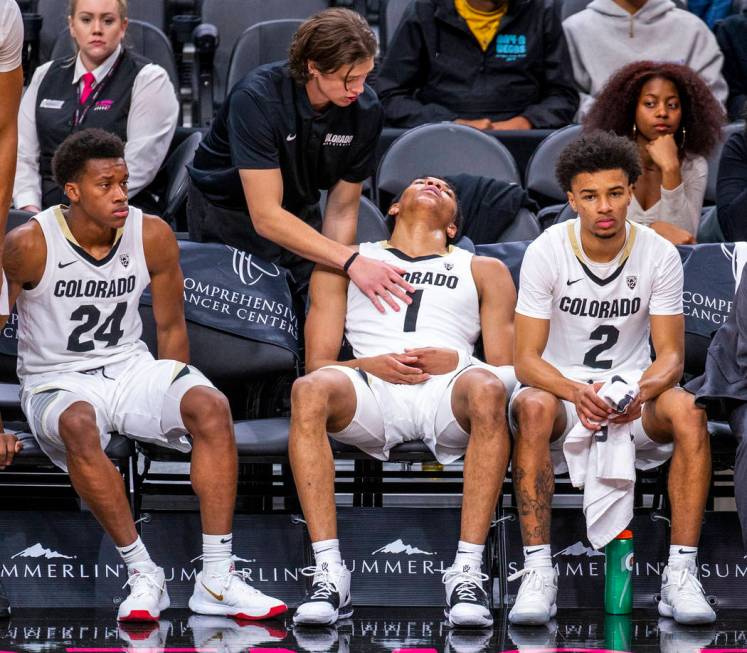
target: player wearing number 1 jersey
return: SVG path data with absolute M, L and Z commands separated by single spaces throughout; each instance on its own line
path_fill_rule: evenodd
M 137 534 L 121 477 L 104 452 L 114 431 L 134 439 L 189 451 L 188 432 L 192 437 L 191 483 L 200 500 L 203 532 L 203 569 L 197 576 L 189 607 L 200 613 L 255 619 L 274 616 L 287 610 L 284 604 L 248 586 L 232 563 L 231 527 L 237 480 L 237 455 L 230 412 L 226 399 L 198 370 L 188 365 L 189 351 L 183 309 L 183 283 L 176 240 L 167 223 L 127 205 L 127 171 L 122 140 L 101 130 L 84 130 L 67 138 L 55 154 L 53 165 L 57 180 L 70 200 L 70 207 L 55 206 L 39 214 L 7 236 L 3 261 L 9 284 L 11 305 L 17 299 L 19 353 L 18 368 L 23 408 L 39 447 L 60 467 L 69 472 L 73 486 L 113 540 L 128 569 L 129 596 L 118 606 L 119 621 L 156 621 L 169 602 L 163 570 L 154 563 Z M 150 283 L 157 331 L 159 360 L 155 360 L 140 339 L 142 327 L 138 312 L 140 294 Z
M 359 289 L 338 271 L 319 268 L 311 275 L 311 305 L 306 324 L 306 366 L 309 373 L 293 385 L 289 455 L 315 555 L 315 564 L 307 572 L 313 577 L 311 591 L 294 616 L 296 624 L 330 624 L 351 614 L 350 573 L 342 563 L 336 529 L 334 466 L 328 436 L 387 461 L 391 448 L 408 440 L 422 440 L 441 463 L 453 462 L 465 454 L 461 536 L 453 566 L 444 573 L 448 619 L 452 625 L 489 626 L 493 621 L 481 571 L 483 549 L 510 453 L 505 418 L 506 399 L 515 382 L 512 367 L 512 317 L 516 291 L 506 267 L 496 260 L 478 257 L 448 244 L 456 235 L 459 211 L 454 192 L 444 180 L 430 177 L 412 181 L 390 212 L 395 215 L 395 228 L 389 242 L 361 244 L 361 254 L 398 265 L 414 289 L 412 302 L 382 316 Z M 337 361 L 343 334 L 353 348 L 353 360 Z M 481 332 L 487 365 L 472 358 L 473 348 Z
M 672 456 L 669 485 L 672 519 L 670 557 L 662 575 L 660 614 L 683 623 L 708 623 L 716 619 L 697 577 L 696 554 L 710 478 L 710 450 L 704 412 L 695 406 L 692 395 L 675 386 L 682 375 L 684 357 L 683 274 L 677 249 L 650 229 L 625 221 L 633 186 L 641 171 L 637 152 L 627 139 L 596 131 L 566 148 L 559 159 L 556 173 L 579 219 L 552 226 L 528 247 L 522 266 L 516 314 L 516 373 L 522 385 L 514 392 L 509 407 L 515 438 L 513 473 L 520 513 L 525 562 L 522 582 L 508 620 L 515 624 L 544 624 L 556 614 L 557 577 L 550 554 L 550 515 L 555 473 L 563 468 L 562 440 L 579 421 L 589 430 L 597 431 L 601 422 L 629 423 L 639 469 L 654 467 Z M 603 382 L 617 376 L 639 387 L 639 393 L 624 414 L 617 414 L 597 394 Z M 649 337 L 657 356 L 652 364 Z

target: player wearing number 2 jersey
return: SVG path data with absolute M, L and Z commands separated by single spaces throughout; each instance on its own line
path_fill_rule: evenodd
M 129 596 L 119 604 L 118 619 L 125 621 L 155 621 L 169 604 L 163 570 L 153 562 L 137 534 L 121 477 L 104 452 L 114 431 L 134 439 L 189 451 L 188 432 L 193 438 L 191 478 L 202 507 L 203 569 L 197 576 L 189 606 L 196 612 L 252 619 L 268 617 L 285 612 L 285 605 L 248 586 L 234 569 L 231 551 L 231 527 L 237 480 L 237 455 L 229 407 L 224 396 L 196 369 L 188 365 L 189 351 L 183 309 L 183 282 L 176 239 L 166 223 L 127 205 L 127 171 L 121 139 L 100 130 L 85 130 L 68 137 L 56 152 L 53 164 L 56 178 L 72 204 L 45 210 L 8 235 L 3 258 L 12 304 L 17 298 L 19 354 L 18 368 L 23 408 L 39 447 L 59 466 L 69 472 L 73 486 L 114 541 L 128 569 Z M 155 360 L 140 339 L 142 327 L 138 312 L 140 294 L 150 283 L 157 331 L 159 360 Z
M 590 431 L 598 431 L 601 422 L 628 423 L 636 451 L 636 466 L 646 469 L 672 458 L 668 487 L 672 511 L 670 557 L 662 575 L 660 614 L 683 623 L 709 623 L 716 619 L 697 578 L 696 553 L 710 477 L 710 452 L 704 412 L 695 406 L 692 395 L 675 386 L 682 374 L 684 357 L 684 320 L 682 310 L 683 271 L 676 249 L 650 229 L 628 223 L 625 219 L 634 184 L 641 171 L 637 152 L 627 139 L 596 131 L 566 148 L 558 160 L 557 175 L 579 219 L 551 227 L 528 247 L 522 266 L 516 314 L 516 373 L 522 384 L 511 397 L 510 414 L 515 435 L 513 474 L 520 513 L 525 562 L 522 582 L 508 620 L 516 624 L 544 624 L 556 614 L 557 577 L 550 558 L 550 516 L 555 472 L 563 468 L 562 440 L 579 421 Z M 597 393 L 603 382 L 617 376 L 640 391 L 624 413 L 615 413 Z M 652 364 L 649 335 L 657 356 Z
M 400 266 L 414 290 L 411 303 L 381 315 L 360 290 L 339 272 L 319 267 L 311 277 L 311 305 L 306 324 L 306 367 L 310 373 L 295 382 L 292 393 L 290 459 L 315 555 L 312 590 L 293 617 L 300 624 L 330 624 L 352 613 L 350 573 L 342 563 L 336 531 L 333 459 L 327 435 L 385 461 L 393 447 L 407 440 L 423 440 L 436 459 L 445 464 L 465 455 L 462 530 L 454 564 L 444 575 L 448 619 L 452 625 L 489 626 L 493 621 L 481 571 L 484 545 L 509 455 L 504 406 L 515 381 L 512 368 L 512 317 L 516 291 L 506 267 L 496 260 L 478 257 L 448 244 L 456 235 L 460 213 L 453 190 L 445 181 L 430 177 L 412 181 L 389 212 L 396 217 L 394 231 L 388 243 L 362 244 L 361 254 Z M 343 334 L 353 348 L 353 360 L 337 361 Z M 487 365 L 472 358 L 473 348 L 481 332 Z

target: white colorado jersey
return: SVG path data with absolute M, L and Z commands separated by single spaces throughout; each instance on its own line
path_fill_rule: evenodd
M 586 257 L 580 244 L 580 223 L 577 219 L 550 227 L 527 248 L 521 270 L 516 313 L 550 321 L 549 337 L 542 357 L 568 378 L 581 381 L 606 380 L 618 373 L 629 381 L 636 381 L 651 363 L 649 315 L 682 315 L 683 272 L 680 258 L 674 246 L 647 227 L 626 222 L 627 240 L 621 252 L 610 263 L 594 263 Z
M 93 259 L 75 240 L 58 205 L 33 216 L 43 231 L 47 251 L 45 268 L 40 282 L 32 289 L 23 289 L 17 300 L 18 322 L 18 374 L 21 382 L 29 375 L 48 372 L 84 371 L 103 367 L 123 360 L 147 348 L 141 340 L 142 325 L 138 310 L 141 294 L 150 282 L 143 248 L 142 231 L 143 216 L 141 210 L 131 207 L 124 227 L 120 229 L 110 253 L 102 260 Z
M 387 242 L 361 244 L 359 252 L 363 256 L 381 260 L 404 269 L 404 277 L 415 289 L 410 306 L 402 303 L 399 313 L 384 303 L 386 314 L 381 314 L 353 282 L 348 286 L 345 334 L 357 358 L 373 356 L 389 353 L 402 353 L 405 348 L 428 347 L 448 348 L 471 354 L 480 333 L 479 297 L 471 269 L 473 254 L 452 245 L 447 254 L 412 258 L 397 250 L 389 247 Z

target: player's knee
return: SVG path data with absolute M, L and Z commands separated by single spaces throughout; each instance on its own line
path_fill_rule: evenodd
M 497 377 L 489 372 L 481 370 L 476 370 L 468 388 L 467 396 L 470 418 L 474 420 L 480 418 L 494 420 L 501 418 L 505 415 L 505 407 L 507 398 L 505 386 Z
M 60 416 L 58 425 L 60 436 L 64 442 L 67 452 L 79 458 L 84 458 L 98 454 L 101 450 L 100 436 L 94 410 L 91 405 L 83 402 L 77 402 L 65 410 Z
M 676 443 L 683 444 L 687 443 L 697 445 L 701 445 L 708 442 L 709 436 L 707 429 L 707 419 L 705 410 L 696 405 L 691 394 L 690 395 L 681 390 L 679 399 L 675 404 L 675 413 L 672 419 L 674 439 Z
M 553 397 L 546 393 L 524 392 L 515 399 L 512 406 L 518 427 L 517 439 L 529 440 L 528 439 L 544 441 L 550 438 L 557 408 L 556 401 Z
M 193 436 L 197 436 L 206 434 L 217 437 L 226 433 L 230 436 L 230 429 L 231 415 L 229 403 L 225 395 L 216 389 L 205 386 L 196 386 L 188 391 L 182 399 L 180 407 L 183 421 Z
M 292 387 L 291 396 L 291 409 L 293 413 L 314 413 L 323 412 L 326 408 L 330 395 L 333 390 L 334 380 L 323 370 L 317 370 L 295 380 Z

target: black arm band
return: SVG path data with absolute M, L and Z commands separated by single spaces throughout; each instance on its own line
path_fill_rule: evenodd
M 354 252 L 345 263 L 343 267 L 343 272 L 347 273 L 350 267 L 355 260 L 359 255 L 359 252 Z

